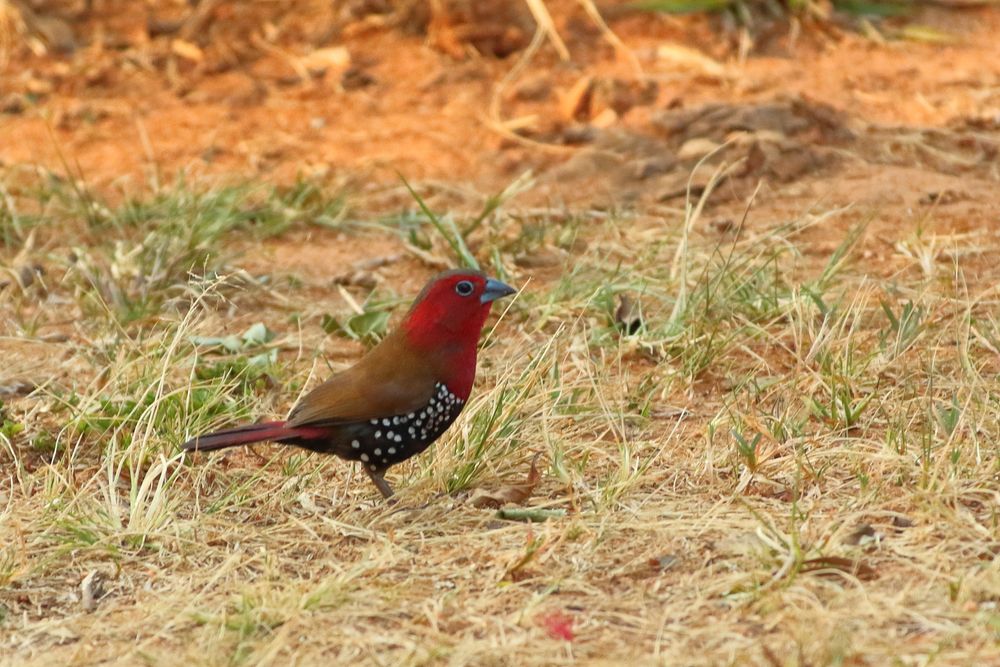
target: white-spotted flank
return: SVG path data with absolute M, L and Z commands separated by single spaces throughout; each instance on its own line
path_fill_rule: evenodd
M 434 393 L 426 406 L 420 410 L 390 417 L 370 419 L 356 431 L 356 438 L 351 441 L 351 451 L 366 464 L 372 461 L 371 470 L 379 469 L 372 460 L 380 460 L 383 468 L 402 461 L 422 451 L 443 433 L 462 409 L 464 401 L 451 392 L 444 383 L 436 383 Z M 381 442 L 392 443 L 392 447 L 384 447 Z

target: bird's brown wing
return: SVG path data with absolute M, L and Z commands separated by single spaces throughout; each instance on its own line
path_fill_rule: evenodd
M 334 376 L 308 393 L 291 412 L 287 425 L 293 427 L 309 425 L 347 423 L 408 413 L 424 408 L 434 395 L 436 381 L 428 360 L 410 352 L 404 342 L 389 336 L 354 366 Z

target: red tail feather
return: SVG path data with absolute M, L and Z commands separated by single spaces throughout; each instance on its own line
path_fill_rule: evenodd
M 244 445 L 267 441 L 279 442 L 298 439 L 311 434 L 316 429 L 305 429 L 287 428 L 284 421 L 275 421 L 238 427 L 200 436 L 193 438 L 182 445 L 182 449 L 186 451 L 211 451 L 239 445 Z

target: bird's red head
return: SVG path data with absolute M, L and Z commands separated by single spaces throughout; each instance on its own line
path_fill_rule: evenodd
M 462 342 L 476 343 L 494 300 L 512 294 L 517 290 L 497 280 L 489 278 L 481 272 L 469 269 L 446 271 L 432 279 L 417 297 L 406 317 L 403 325 L 411 342 L 418 347 L 435 347 Z
M 516 290 L 502 282 L 489 278 L 481 272 L 469 269 L 446 271 L 431 280 L 416 299 L 402 324 L 407 340 L 418 351 L 439 359 L 460 376 L 455 378 L 451 391 L 465 394 L 470 390 L 475 368 L 478 339 L 494 300 L 513 294 Z

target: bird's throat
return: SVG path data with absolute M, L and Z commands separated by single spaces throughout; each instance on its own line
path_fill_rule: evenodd
M 469 397 L 476 372 L 478 337 L 460 336 L 447 332 L 442 332 L 437 336 L 427 336 L 418 331 L 403 329 L 408 345 L 423 364 L 427 365 L 434 379 L 445 384 L 451 392 L 463 400 Z

